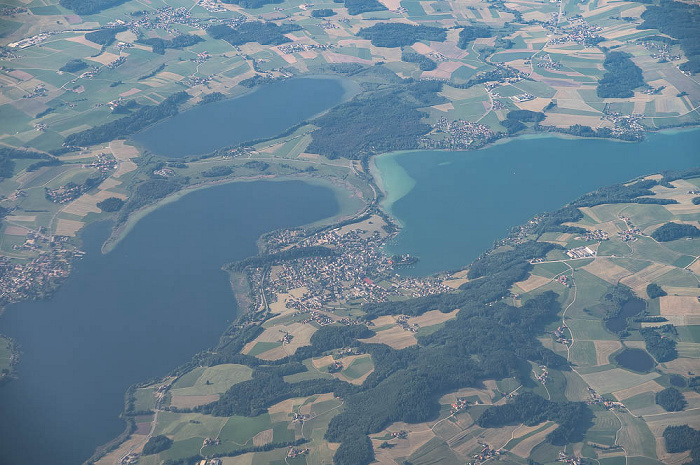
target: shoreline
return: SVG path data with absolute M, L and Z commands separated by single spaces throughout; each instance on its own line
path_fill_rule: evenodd
M 216 187 L 222 185 L 239 182 L 254 182 L 265 181 L 274 182 L 299 181 L 328 188 L 333 191 L 339 206 L 339 212 L 332 217 L 309 224 L 301 227 L 308 227 L 316 225 L 331 224 L 344 217 L 351 217 L 360 210 L 365 209 L 366 205 L 352 212 L 352 199 L 356 198 L 365 204 L 349 186 L 343 186 L 341 182 L 326 178 L 322 178 L 303 174 L 296 175 L 260 175 L 248 177 L 226 179 L 207 182 L 186 187 L 154 203 L 141 208 L 130 215 L 125 222 L 113 228 L 110 236 L 106 239 L 101 247 L 101 253 L 106 254 L 110 252 L 127 236 L 140 220 L 144 218 L 161 207 L 177 201 L 188 194 L 204 189 Z M 347 194 L 341 197 L 341 193 Z
M 205 105 L 195 104 L 173 115 L 142 128 L 137 132 L 128 136 L 126 140 L 141 153 L 147 152 L 154 156 L 166 159 L 187 159 L 204 157 L 222 148 L 180 156 L 170 156 L 152 151 L 143 142 L 136 139 L 138 135 L 167 122 L 176 117 L 207 105 L 218 104 L 234 101 L 261 91 L 270 85 L 278 84 L 282 82 L 301 79 L 324 80 L 336 81 L 342 89 L 342 94 L 338 103 L 282 130 L 276 135 L 249 140 L 245 140 L 239 143 L 227 144 L 231 147 L 238 147 L 259 140 L 271 140 L 303 124 L 308 124 L 309 120 L 315 119 L 341 104 L 346 103 L 361 92 L 361 85 L 349 78 L 338 75 L 330 75 L 312 74 L 310 75 L 301 75 L 283 79 L 269 83 L 255 86 L 241 93 Z

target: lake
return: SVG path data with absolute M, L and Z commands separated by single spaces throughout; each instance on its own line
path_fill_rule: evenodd
M 376 157 L 375 164 L 388 198 L 382 204 L 404 227 L 394 241 L 386 247 L 390 254 L 409 253 L 421 259 L 417 264 L 400 272 L 409 275 L 425 275 L 464 267 L 492 245 L 494 240 L 506 236 L 511 228 L 528 220 L 537 213 L 556 209 L 584 194 L 603 186 L 626 181 L 641 175 L 672 169 L 682 169 L 700 165 L 700 129 L 651 134 L 643 143 L 628 143 L 597 139 L 571 139 L 552 136 L 521 137 L 480 150 L 459 152 L 427 151 L 399 152 Z
M 318 78 L 308 77 L 290 79 L 263 86 L 241 96 L 195 107 L 156 124 L 134 135 L 133 140 L 139 145 L 153 153 L 168 157 L 180 157 L 205 154 L 226 146 L 237 145 L 247 141 L 276 136 L 289 128 L 331 108 L 354 95 L 355 89 L 350 81 L 337 78 Z
M 653 358 L 645 351 L 641 349 L 626 349 L 614 357 L 617 363 L 624 368 L 639 372 L 649 372 L 655 365 Z
M 607 329 L 614 333 L 616 333 L 627 329 L 627 319 L 640 313 L 646 309 L 646 302 L 642 299 L 634 297 L 623 305 L 618 315 L 605 321 L 605 325 Z
M 142 219 L 111 253 L 102 256 L 99 248 L 111 229 L 106 223 L 90 225 L 84 233 L 84 248 L 89 254 L 77 264 L 71 277 L 50 300 L 11 305 L 0 319 L 0 332 L 15 338 L 23 351 L 17 379 L 0 388 L 0 463 L 31 463 L 75 465 L 89 458 L 95 448 L 120 434 L 125 424 L 117 417 L 123 408 L 124 394 L 129 385 L 163 375 L 188 360 L 199 351 L 215 345 L 220 335 L 237 315 L 236 303 L 222 265 L 257 253 L 256 241 L 263 232 L 306 224 L 338 214 L 338 203 L 333 190 L 297 181 L 233 183 L 196 191 L 160 208 Z

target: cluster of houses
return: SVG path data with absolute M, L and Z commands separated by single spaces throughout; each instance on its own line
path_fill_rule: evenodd
M 566 287 L 571 287 L 572 285 L 573 278 L 567 275 L 563 274 L 559 275 L 556 279 L 560 284 Z
M 637 240 L 637 236 L 642 235 L 642 231 L 638 227 L 634 225 L 630 218 L 621 215 L 617 218 L 625 222 L 627 229 L 622 231 L 617 232 L 618 237 L 624 242 L 635 241 Z
M 464 410 L 468 407 L 469 403 L 465 398 L 458 398 L 455 403 L 451 403 L 451 413 L 454 414 L 460 412 Z
M 481 451 L 473 455 L 472 460 L 468 461 L 469 465 L 477 465 L 505 453 L 501 450 L 496 450 L 490 447 L 488 444 L 480 443 L 482 447 Z
M 286 303 L 287 308 L 293 308 L 301 312 L 311 312 L 307 322 L 315 321 L 322 325 L 333 323 L 332 319 L 320 311 L 353 300 L 362 300 L 368 302 L 384 302 L 394 296 L 405 297 L 418 297 L 446 292 L 450 290 L 440 279 L 432 278 L 427 279 L 395 276 L 394 268 L 402 264 L 384 254 L 381 248 L 387 236 L 379 231 L 370 232 L 358 229 L 346 231 L 336 229 L 319 233 L 306 240 L 304 245 L 332 248 L 336 253 L 331 256 L 300 258 L 275 265 L 267 278 L 261 268 L 249 273 L 249 279 L 254 288 L 258 288 L 264 282 L 265 288 L 274 294 L 285 293 L 292 289 L 305 288 L 304 294 L 297 298 L 290 298 Z M 272 237 L 270 242 L 281 249 L 285 241 Z M 290 241 L 295 236 L 285 233 Z M 347 324 L 355 323 L 349 320 Z
M 433 134 L 444 134 L 445 138 L 423 138 L 422 144 L 429 148 L 469 149 L 473 149 L 481 147 L 500 138 L 499 134 L 493 131 L 487 126 L 479 123 L 463 120 L 462 119 L 451 121 L 443 117 L 433 125 Z
M 590 24 L 580 15 L 569 17 L 568 20 L 569 26 L 562 30 L 562 36 L 549 39 L 548 45 L 574 43 L 581 45 L 592 45 L 604 39 L 598 34 L 602 29 L 602 27 Z M 557 27 L 558 22 L 566 17 L 555 12 L 552 16 L 551 20 L 545 24 L 545 29 L 554 31 Z
M 622 409 L 626 407 L 620 402 L 607 399 L 600 395 L 591 387 L 587 387 L 588 392 L 591 397 L 591 399 L 585 402 L 589 405 L 601 405 L 609 410 Z
M 562 450 L 559 453 L 557 461 L 560 461 L 565 463 L 569 465 L 581 465 L 582 461 L 581 457 L 576 457 L 578 456 L 572 455 L 570 456 L 566 454 L 566 452 Z
M 277 47 L 279 51 L 285 54 L 290 54 L 303 52 L 313 50 L 317 50 L 321 51 L 335 47 L 334 44 L 308 44 L 296 43 L 294 44 L 285 44 Z
M 548 372 L 547 367 L 543 365 L 538 365 L 541 370 L 539 374 L 535 372 L 535 378 L 543 384 L 547 384 L 548 378 Z
M 597 229 L 595 230 L 586 232 L 584 236 L 577 237 L 576 240 L 593 241 L 605 241 L 609 240 L 609 234 L 601 229 Z
M 309 448 L 299 449 L 301 448 L 291 447 L 288 452 L 287 455 L 288 458 L 294 458 L 298 456 L 307 455 L 308 455 L 310 451 Z
M 214 438 L 205 438 L 203 442 L 202 447 L 212 446 L 216 446 L 221 444 L 221 439 L 218 437 Z
M 563 344 L 568 346 L 571 342 L 566 335 L 564 331 L 569 328 L 567 326 L 563 325 L 555 329 L 553 333 L 556 339 L 556 342 Z
M 64 279 L 70 274 L 73 260 L 84 255 L 81 251 L 68 246 L 56 238 L 51 238 L 48 250 L 40 253 L 38 257 L 27 263 L 13 263 L 6 257 L 0 257 L 0 308 L 5 305 L 42 296 L 51 292 Z M 34 239 L 34 245 L 38 244 L 39 239 Z
M 397 319 L 397 325 L 404 329 L 405 330 L 416 333 L 419 329 L 419 325 L 415 323 L 411 324 L 409 321 L 409 317 L 405 315 L 399 315 Z
M 37 45 L 45 41 L 52 35 L 59 33 L 56 31 L 51 31 L 49 32 L 44 32 L 21 40 L 17 42 L 11 43 L 7 45 L 8 48 L 19 49 L 23 49 L 35 45 Z
M 559 70 L 561 67 L 561 63 L 551 58 L 550 54 L 545 54 L 537 60 L 536 66 L 543 69 L 548 70 Z

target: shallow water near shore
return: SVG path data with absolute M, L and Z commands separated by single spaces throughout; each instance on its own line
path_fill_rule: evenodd
M 226 184 L 194 192 L 151 213 L 140 222 L 110 254 L 100 254 L 101 243 L 109 234 L 110 224 L 102 223 L 89 226 L 82 235 L 87 256 L 76 264 L 73 274 L 51 299 L 10 306 L 0 318 L 0 331 L 16 339 L 23 351 L 17 379 L 0 388 L 0 463 L 78 464 L 89 458 L 95 448 L 118 436 L 125 425 L 118 417 L 123 408 L 124 394 L 129 385 L 163 375 L 188 360 L 197 352 L 212 346 L 238 313 L 227 275 L 221 268 L 225 263 L 256 254 L 256 239 L 266 231 L 303 225 L 336 215 L 339 211 L 336 194 L 327 188 L 298 181 L 258 182 Z
M 476 151 L 451 152 L 439 151 L 420 151 L 398 152 L 377 157 L 375 163 L 386 196 L 383 205 L 404 227 L 387 249 L 390 254 L 411 254 L 421 259 L 417 264 L 401 271 L 408 275 L 424 275 L 463 268 L 491 246 L 495 240 L 506 236 L 511 228 L 523 223 L 538 213 L 556 209 L 584 194 L 601 187 L 629 180 L 635 177 L 665 170 L 683 169 L 700 165 L 700 129 L 650 134 L 642 143 L 623 143 L 611 140 L 562 138 L 554 136 L 517 138 Z

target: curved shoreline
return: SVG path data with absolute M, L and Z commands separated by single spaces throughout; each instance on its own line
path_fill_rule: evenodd
M 111 235 L 106 239 L 101 248 L 103 254 L 109 253 L 123 240 L 139 221 L 161 207 L 177 201 L 188 194 L 201 190 L 231 183 L 267 181 L 272 182 L 299 181 L 328 188 L 333 191 L 339 206 L 339 212 L 334 216 L 303 226 L 308 227 L 316 225 L 331 224 L 342 220 L 347 217 L 352 217 L 365 207 L 367 202 L 363 202 L 364 206 L 352 211 L 352 198 L 360 198 L 353 194 L 353 190 L 349 185 L 341 186 L 342 181 L 308 175 L 300 174 L 298 175 L 263 175 L 226 179 L 202 183 L 186 187 L 152 204 L 146 206 L 129 215 L 126 221 L 113 229 Z

